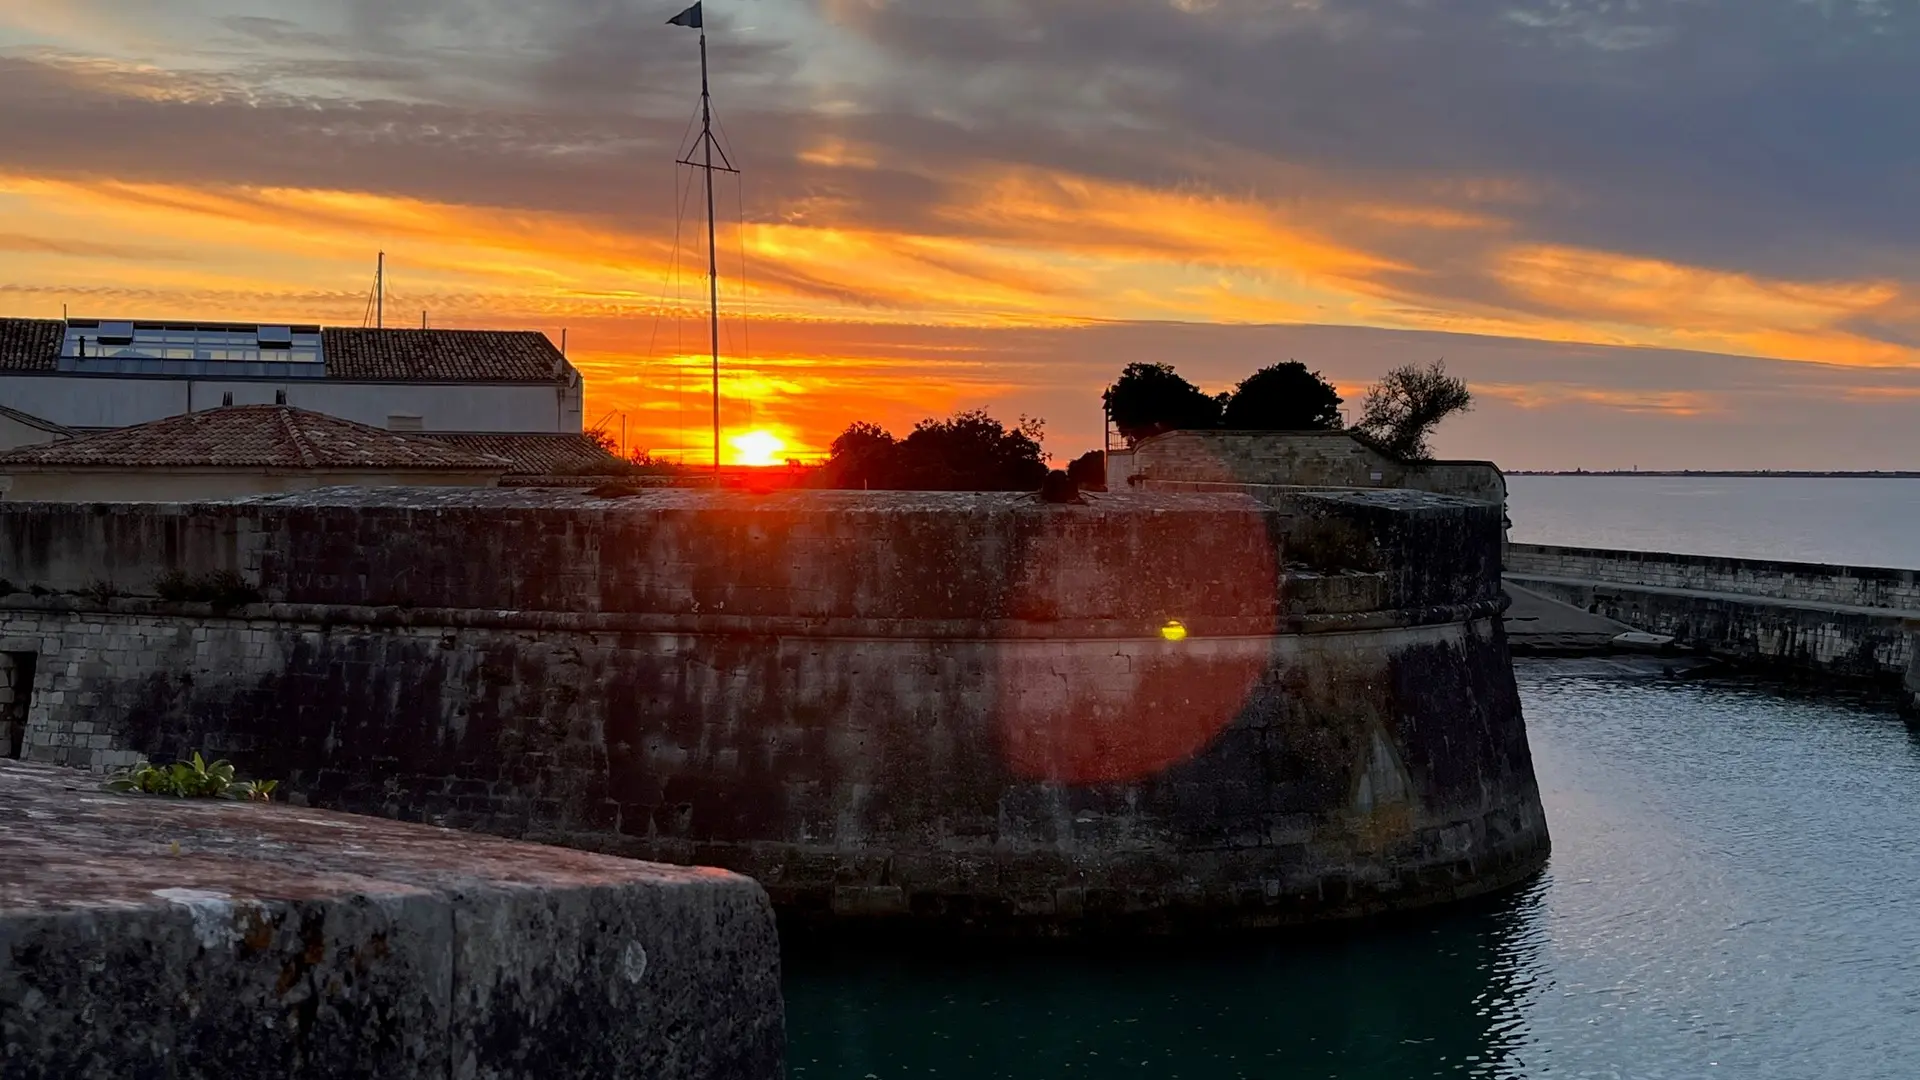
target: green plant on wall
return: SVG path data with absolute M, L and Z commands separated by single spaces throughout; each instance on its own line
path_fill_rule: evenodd
M 259 602 L 263 597 L 241 575 L 229 570 L 221 570 L 195 576 L 174 568 L 158 576 L 154 582 L 154 592 L 163 600 L 174 602 L 203 602 L 212 604 L 217 610 L 231 608 Z
M 234 766 L 224 759 L 208 764 L 198 751 L 190 759 L 163 766 L 143 761 L 121 772 L 108 781 L 107 788 L 118 792 L 162 795 L 189 798 L 218 798 L 253 801 L 270 801 L 271 795 L 278 785 L 277 781 L 236 781 Z

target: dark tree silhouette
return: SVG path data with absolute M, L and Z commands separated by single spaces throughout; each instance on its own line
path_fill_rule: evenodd
M 1343 400 L 1328 381 L 1299 362 L 1290 360 L 1263 368 L 1240 383 L 1228 398 L 1220 425 L 1231 430 L 1279 431 L 1330 430 L 1343 427 L 1340 406 Z
M 1093 450 L 1073 460 L 1066 471 L 1068 475 L 1080 489 L 1100 491 L 1106 489 L 1106 457 L 1103 451 Z
M 1409 460 L 1424 460 L 1433 457 L 1428 438 L 1441 422 L 1453 414 L 1472 409 L 1472 394 L 1464 381 L 1446 374 L 1443 358 L 1426 367 L 1408 365 L 1392 370 L 1366 392 L 1362 418 L 1355 426 L 1388 452 Z
M 1038 491 L 1048 471 L 1042 446 L 1044 421 L 1024 418 L 1011 430 L 982 410 L 970 410 L 942 420 L 923 419 L 905 439 L 897 439 L 875 423 L 854 423 L 834 441 L 820 480 L 828 487 L 912 490 L 989 490 Z
M 829 458 L 820 477 L 826 486 L 838 488 L 887 488 L 894 486 L 898 443 L 891 434 L 876 424 L 868 422 L 854 422 L 831 443 Z
M 1103 393 L 1103 400 L 1113 424 L 1130 447 L 1145 438 L 1168 431 L 1213 428 L 1219 426 L 1221 402 L 1178 375 L 1170 365 L 1135 363 L 1127 365 L 1118 380 Z

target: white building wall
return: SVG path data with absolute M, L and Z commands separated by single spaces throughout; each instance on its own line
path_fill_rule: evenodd
M 394 413 L 422 417 L 421 430 L 433 432 L 571 433 L 583 431 L 582 387 L 551 384 L 418 384 L 351 382 L 327 379 L 269 380 L 225 380 L 14 372 L 0 375 L 0 403 L 70 428 L 124 427 L 221 405 L 225 394 L 232 393 L 234 404 L 273 404 L 282 390 L 289 405 L 383 428 Z
M 0 412 L 0 452 L 24 446 L 37 445 L 54 441 L 58 436 L 38 426 L 21 422 L 5 414 Z
M 439 470 L 417 472 L 360 470 L 174 469 L 157 468 L 117 470 L 94 468 L 88 469 L 0 472 L 0 500 L 19 502 L 177 502 L 232 499 L 255 495 L 299 492 L 331 487 L 497 487 L 499 472 Z

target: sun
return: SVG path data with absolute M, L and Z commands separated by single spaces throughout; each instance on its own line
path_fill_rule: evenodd
M 785 442 L 771 433 L 763 430 L 756 430 L 731 437 L 728 441 L 735 451 L 735 463 L 748 466 L 767 466 L 781 464 L 783 459 L 779 456 L 786 448 Z

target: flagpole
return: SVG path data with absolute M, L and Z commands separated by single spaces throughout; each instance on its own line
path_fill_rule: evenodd
M 737 172 L 723 149 L 719 150 L 720 163 L 714 163 L 717 146 L 713 133 L 708 57 L 702 2 L 697 2 L 670 20 L 668 24 L 700 29 L 702 132 L 700 137 L 702 156 L 697 161 L 691 153 L 677 163 L 704 170 L 708 223 L 712 381 L 712 407 L 713 469 L 716 485 L 719 481 L 721 448 L 720 425 L 718 283 L 716 210 L 714 192 L 714 175 L 716 171 Z
M 713 470 L 717 486 L 720 473 L 719 358 L 719 338 L 716 231 L 713 176 L 711 118 L 706 35 L 703 18 L 700 34 L 704 160 L 709 241 L 711 346 L 712 350 L 712 398 Z

